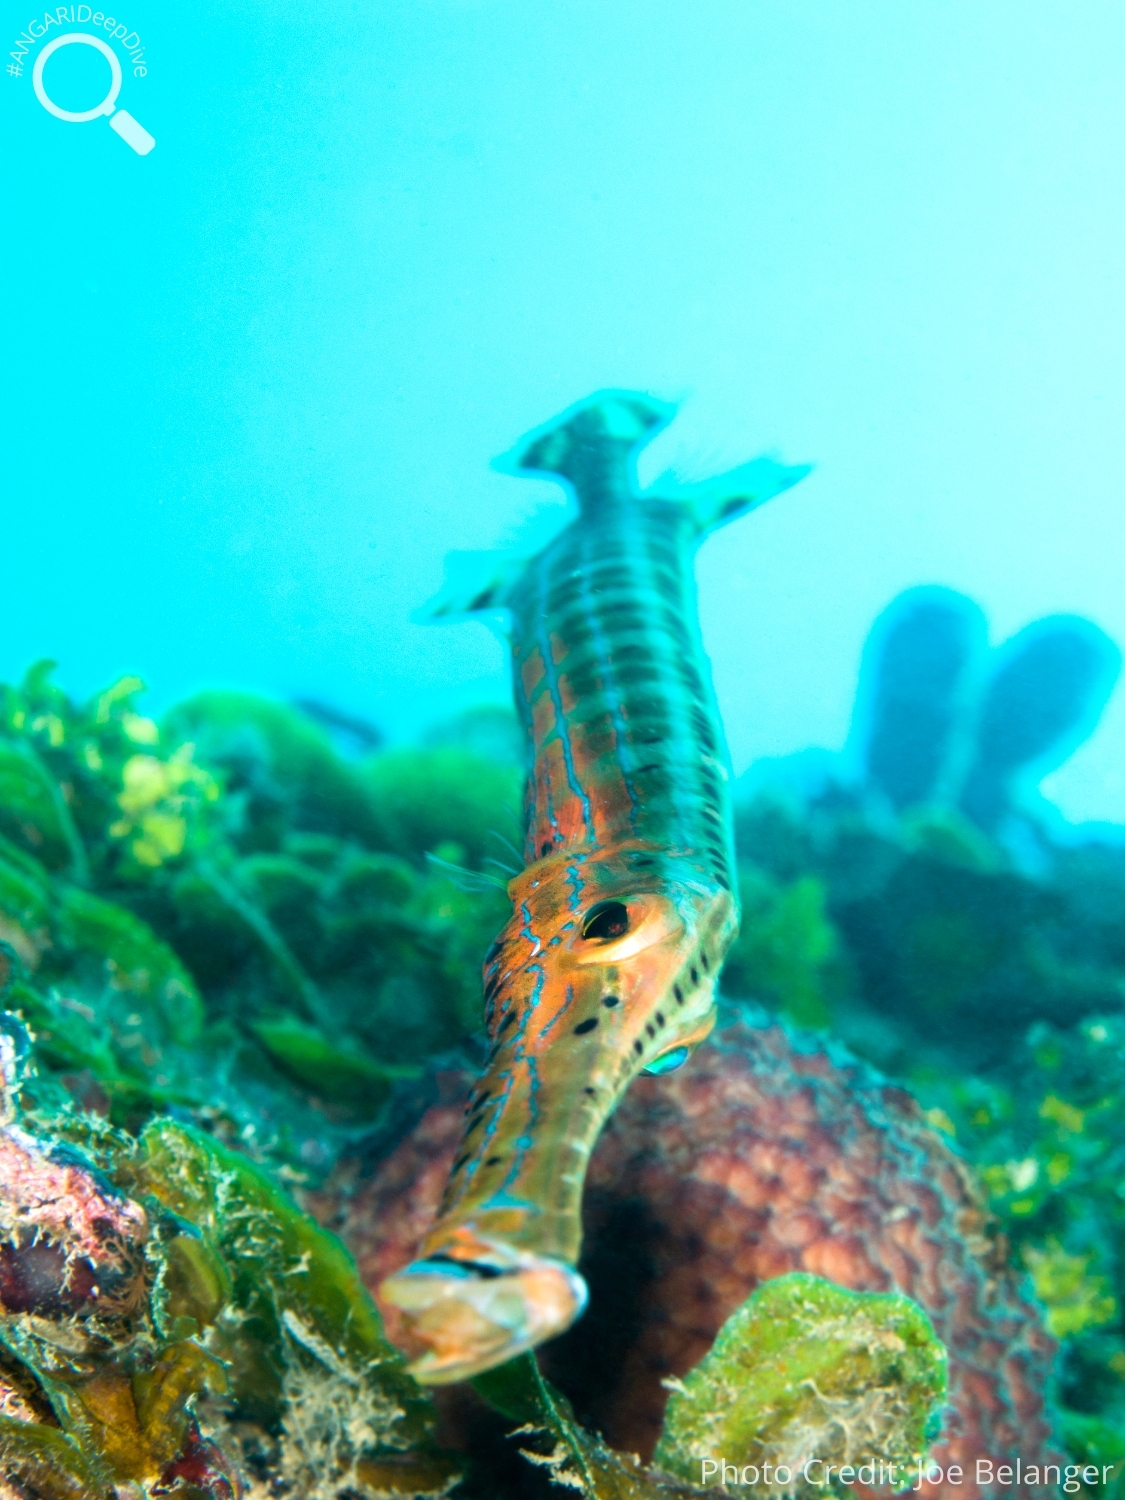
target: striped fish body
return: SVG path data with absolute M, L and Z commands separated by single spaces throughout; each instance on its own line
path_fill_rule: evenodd
M 760 460 L 708 484 L 664 497 L 639 495 L 635 477 L 636 451 L 671 417 L 670 409 L 641 396 L 609 391 L 580 404 L 521 444 L 509 466 L 519 472 L 548 473 L 567 481 L 578 495 L 579 515 L 548 547 L 524 564 L 499 566 L 481 587 L 435 600 L 434 615 L 504 608 L 510 615 L 515 698 L 532 751 L 527 791 L 525 869 L 509 886 L 513 914 L 486 957 L 483 980 L 490 1058 L 470 1100 L 463 1139 L 438 1219 L 424 1242 L 419 1260 L 383 1283 L 383 1296 L 403 1309 L 422 1352 L 412 1367 L 417 1378 L 439 1384 L 476 1374 L 561 1331 L 583 1310 L 586 1289 L 578 1272 L 581 1196 L 589 1155 L 606 1120 L 637 1073 L 678 1067 L 712 1028 L 716 977 L 737 927 L 726 752 L 696 618 L 693 557 L 702 535 L 798 480 L 807 471 Z

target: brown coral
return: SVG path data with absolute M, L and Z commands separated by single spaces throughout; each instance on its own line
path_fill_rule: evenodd
M 687 1372 L 706 1352 L 726 1317 L 764 1280 L 798 1268 L 857 1290 L 902 1289 L 925 1307 L 950 1353 L 949 1405 L 934 1460 L 964 1467 L 965 1483 L 926 1485 L 931 1500 L 975 1500 L 975 1459 L 1042 1464 L 1050 1434 L 1044 1397 L 1054 1346 L 992 1239 L 966 1167 L 924 1123 L 911 1097 L 819 1046 L 797 1044 L 778 1026 L 730 1025 L 679 1074 L 639 1080 L 609 1125 L 591 1161 L 585 1207 L 586 1237 L 582 1268 L 591 1285 L 588 1316 L 546 1351 L 549 1371 L 615 1446 L 649 1455 L 658 1435 L 666 1394 L 660 1380 Z M 459 1133 L 460 1109 L 440 1103 L 355 1195 L 344 1230 L 370 1287 L 411 1258 L 437 1204 Z M 395 1310 L 387 1308 L 388 1330 L 396 1333 Z M 1012 1494 L 1047 1493 L 1026 1485 Z

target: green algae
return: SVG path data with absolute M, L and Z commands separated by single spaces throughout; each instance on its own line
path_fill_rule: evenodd
M 290 1016 L 274 1021 L 262 1021 L 255 1024 L 253 1030 L 272 1060 L 284 1071 L 311 1089 L 318 1097 L 334 1100 L 363 1114 L 377 1115 L 389 1098 L 396 1080 L 421 1077 L 419 1068 L 378 1064 L 332 1044 L 317 1030 Z
M 431 1404 L 405 1372 L 403 1359 L 384 1338 L 380 1317 L 341 1244 L 296 1207 L 261 1168 L 197 1130 L 160 1119 L 146 1127 L 131 1171 L 133 1191 L 153 1198 L 199 1231 L 199 1249 L 188 1238 L 180 1255 L 167 1260 L 164 1318 L 189 1317 L 214 1328 L 208 1351 L 225 1367 L 231 1418 L 254 1422 L 264 1432 L 280 1431 L 278 1469 L 312 1495 L 320 1485 L 343 1485 L 359 1460 L 386 1452 L 400 1454 L 428 1444 L 433 1420 Z
M 721 1472 L 703 1462 L 726 1461 L 751 1483 L 739 1485 L 748 1494 L 846 1492 L 850 1486 L 839 1481 L 839 1470 L 893 1464 L 902 1480 L 923 1457 L 939 1429 L 939 1413 L 946 1387 L 946 1354 L 922 1309 L 903 1295 L 850 1292 L 806 1273 L 790 1273 L 764 1284 L 726 1321 L 708 1355 L 680 1382 L 674 1382 L 654 1460 L 658 1465 L 700 1483 Z
M 1093 1015 L 1066 1029 L 1040 1022 L 1013 1051 L 1009 1073 L 1001 1080 L 922 1078 L 914 1085 L 923 1102 L 942 1112 L 960 1147 L 977 1165 L 990 1208 L 1045 1309 L 1047 1326 L 1063 1345 L 1059 1371 L 1060 1422 L 1069 1452 L 1077 1462 L 1096 1462 L 1107 1451 L 1104 1433 L 1125 1431 L 1125 1205 L 1120 1188 L 1125 1176 L 1125 1025 L 1119 1015 Z
M 243 803 L 243 839 L 248 845 L 271 843 L 277 831 L 291 823 L 367 843 L 376 837 L 376 812 L 352 768 L 336 753 L 327 734 L 297 709 L 249 693 L 215 690 L 198 694 L 169 711 L 161 727 L 163 737 L 173 744 L 193 744 L 201 760 L 222 772 L 228 794 L 240 797 Z
M 499 764 L 454 744 L 407 750 L 393 750 L 372 759 L 361 771 L 378 819 L 381 845 L 406 857 L 445 845 L 453 862 L 466 863 L 476 870 L 491 861 L 507 870 L 509 878 L 523 866 L 518 850 L 523 838 L 520 821 L 523 793 L 523 772 L 519 764 Z
M 636 1456 L 611 1450 L 598 1435 L 579 1424 L 567 1399 L 544 1378 L 532 1352 L 473 1379 L 472 1385 L 483 1398 L 517 1425 L 510 1435 L 526 1461 L 547 1474 L 553 1484 L 595 1500 L 683 1500 L 704 1492 L 692 1484 L 683 1482 L 678 1475 L 643 1465 Z
M 1042 1248 L 1029 1243 L 1024 1249 L 1023 1260 L 1031 1274 L 1037 1298 L 1047 1307 L 1047 1328 L 1057 1338 L 1072 1336 L 1114 1322 L 1117 1311 L 1116 1299 L 1111 1292 L 1108 1277 L 1091 1272 L 1092 1255 L 1069 1255 L 1057 1240 L 1050 1240 Z
M 45 1500 L 101 1500 L 106 1493 L 107 1475 L 102 1465 L 92 1465 L 72 1436 L 56 1428 L 17 1420 L 0 1414 L 0 1464 L 6 1480 Z
M 0 1317 L 0 1348 L 23 1375 L 22 1397 L 50 1421 L 3 1419 L 0 1429 L 4 1471 L 46 1498 L 105 1495 L 109 1485 L 135 1484 L 137 1494 L 164 1493 L 170 1466 L 193 1445 L 205 1455 L 203 1479 L 184 1495 L 224 1497 L 233 1494 L 227 1475 L 268 1471 L 272 1483 L 315 1500 L 351 1496 L 444 1494 L 458 1473 L 456 1462 L 433 1446 L 433 1408 L 383 1334 L 380 1317 L 343 1246 L 297 1207 L 261 1167 L 190 1126 L 158 1118 L 135 1141 L 108 1125 L 71 1115 L 56 1117 L 56 1154 L 64 1141 L 74 1166 L 144 1205 L 150 1225 L 144 1274 L 112 1316 L 99 1304 L 91 1315 L 61 1317 L 46 1305 L 38 1315 Z M 211 1443 L 199 1439 L 198 1419 L 205 1421 Z
M 479 1026 L 479 961 L 507 905 L 501 890 L 470 891 L 426 856 L 439 850 L 474 868 L 506 848 L 518 801 L 519 771 L 459 745 L 452 727 L 421 770 L 399 751 L 348 762 L 318 727 L 292 708 L 243 694 L 202 693 L 158 724 L 137 711 L 138 679 L 126 678 L 87 704 L 74 704 L 54 685 L 47 663 L 2 696 L 0 801 L 0 938 L 12 951 L 15 1002 L 36 1029 L 42 1091 L 50 1077 L 130 1129 L 170 1106 L 187 1108 L 264 1157 L 306 1174 L 330 1166 L 349 1130 L 379 1117 L 398 1085 L 416 1077 L 425 1059 L 460 1046 Z
M 189 1048 L 199 1040 L 204 1022 L 204 1006 L 194 980 L 168 944 L 159 939 L 145 923 L 124 908 L 80 888 L 56 886 L 56 942 L 74 955 L 71 973 L 90 965 L 94 984 L 104 982 L 120 994 L 134 997 L 153 1018 L 158 1031 L 176 1045 Z
M 746 865 L 740 871 L 740 896 L 743 914 L 741 928 L 726 962 L 725 976 L 732 993 L 755 995 L 799 1026 L 822 1029 L 830 1024 L 834 971 L 839 949 L 837 934 L 827 915 L 825 883 L 809 875 L 788 883 L 779 882 Z

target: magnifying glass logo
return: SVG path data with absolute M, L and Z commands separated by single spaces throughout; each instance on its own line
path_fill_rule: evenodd
M 32 73 L 33 90 L 40 103 L 50 114 L 62 120 L 77 123 L 88 122 L 104 115 L 109 116 L 110 127 L 138 154 L 145 155 L 155 146 L 155 139 L 126 110 L 116 110 L 116 102 L 122 83 L 122 71 L 117 55 L 104 40 L 86 33 L 68 33 L 51 40 L 37 56 Z M 69 44 L 84 44 L 99 50 L 110 64 L 111 72 L 110 88 L 104 99 L 95 108 L 79 112 L 63 110 L 49 97 L 43 83 L 44 62 L 58 49 Z

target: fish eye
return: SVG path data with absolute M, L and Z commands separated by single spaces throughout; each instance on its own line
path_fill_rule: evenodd
M 627 961 L 643 951 L 674 937 L 682 931 L 683 923 L 673 903 L 654 894 L 644 892 L 618 900 L 604 900 L 591 907 L 584 915 L 571 946 L 572 957 L 578 964 L 613 965 Z
M 621 937 L 629 931 L 629 914 L 625 905 L 617 901 L 606 901 L 595 906 L 587 913 L 583 923 L 581 935 L 583 939 L 611 940 Z

